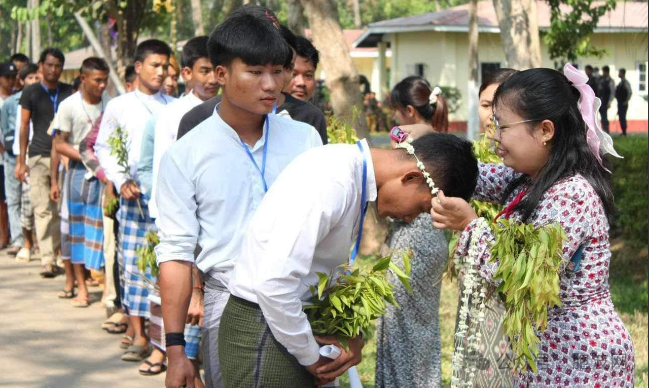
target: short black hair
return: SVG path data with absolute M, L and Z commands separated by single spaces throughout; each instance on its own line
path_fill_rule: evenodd
M 181 68 L 187 67 L 192 68 L 194 64 L 198 59 L 203 58 L 209 58 L 207 47 L 207 45 L 209 38 L 208 36 L 197 36 L 187 41 L 182 50 L 181 63 Z
M 608 65 L 606 65 L 602 67 L 602 71 L 604 72 L 608 72 L 606 73 L 610 72 L 610 69 Z
M 156 54 L 160 55 L 171 56 L 171 50 L 168 44 L 158 39 L 150 39 L 144 41 L 139 44 L 136 49 L 134 58 L 134 62 L 143 62 L 150 55 Z
M 319 52 L 311 42 L 306 38 L 302 36 L 296 36 L 296 52 L 298 56 L 305 58 L 313 63 L 314 67 L 317 68 L 319 61 Z
M 34 74 L 38 72 L 38 65 L 37 65 L 33 63 L 28 63 L 22 67 L 19 72 L 19 77 L 24 81 L 29 75 Z
M 107 63 L 104 59 L 97 57 L 87 57 L 82 63 L 80 70 L 81 73 L 84 73 L 94 71 L 100 71 L 108 73 L 110 69 Z
M 14 62 L 15 61 L 19 62 L 28 63 L 29 61 L 29 59 L 25 54 L 21 53 L 14 53 L 10 58 L 10 62 Z
M 137 75 L 135 71 L 135 69 L 133 65 L 130 65 L 126 67 L 125 72 L 125 82 L 127 82 L 132 83 L 135 79 Z
M 63 66 L 65 62 L 65 58 L 63 53 L 59 49 L 49 47 L 51 48 L 47 48 L 41 52 L 39 60 L 39 62 L 37 63 L 41 64 L 45 62 L 48 55 L 49 55 L 56 58 L 60 60 L 62 66 Z
M 295 34 L 285 25 L 281 23 L 280 28 L 282 36 L 286 42 L 293 50 L 297 51 L 297 38 Z
M 216 27 L 210 35 L 207 46 L 210 59 L 214 66 L 228 66 L 237 58 L 249 65 L 265 65 L 270 63 L 274 65 L 290 66 L 292 52 L 282 35 L 280 31 L 280 25 L 274 13 L 265 7 L 254 5 L 245 5 L 235 11 L 222 23 Z
M 420 137 L 412 143 L 417 156 L 424 164 L 426 169 L 431 175 L 437 187 L 443 191 L 445 196 L 452 197 L 459 197 L 469 201 L 472 196 L 477 184 L 478 174 L 478 162 L 473 153 L 472 143 L 455 135 L 436 133 L 432 133 Z M 415 159 L 409 154 L 404 151 L 402 157 L 406 159 Z
M 486 75 L 480 87 L 478 96 L 480 96 L 485 89 L 490 86 L 494 84 L 501 84 L 503 83 L 514 74 L 518 71 L 513 69 L 507 68 L 499 68 L 493 70 Z
M 592 66 L 590 65 L 586 65 L 584 69 L 587 70 L 593 71 L 594 70 Z
M 619 71 L 619 73 L 623 74 L 621 75 L 626 75 L 626 69 L 624 68 L 620 68 Z

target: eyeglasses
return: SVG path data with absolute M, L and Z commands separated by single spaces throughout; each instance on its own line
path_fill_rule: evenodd
M 500 124 L 498 120 L 495 115 L 492 114 L 491 119 L 496 132 L 502 132 L 502 130 L 507 129 L 513 126 L 518 124 L 530 122 L 541 121 L 541 119 L 533 119 L 520 121 L 506 124 Z

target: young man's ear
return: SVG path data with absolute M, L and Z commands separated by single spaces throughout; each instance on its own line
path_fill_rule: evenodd
M 134 64 L 134 69 L 136 74 L 139 75 L 141 71 L 142 67 L 142 62 L 138 61 L 137 60 Z
M 181 69 L 181 76 L 185 83 L 187 83 L 192 80 L 193 73 L 192 69 L 189 67 L 187 66 Z
M 423 180 L 423 174 L 418 169 L 414 169 L 414 170 L 409 171 L 402 176 L 401 180 L 402 184 L 413 183 L 420 184 Z
M 218 84 L 222 87 L 226 85 L 229 74 L 228 66 L 218 65 L 214 68 L 215 79 Z

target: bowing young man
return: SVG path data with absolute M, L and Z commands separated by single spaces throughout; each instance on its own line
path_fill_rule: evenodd
M 304 388 L 328 382 L 360 362 L 363 343 L 361 335 L 349 340 L 349 349 L 332 361 L 319 355 L 320 344 L 335 344 L 343 350 L 342 346 L 333 338 L 315 338 L 303 309 L 303 302 L 312 297 L 308 287 L 318 283 L 317 272 L 340 274 L 355 240 L 357 252 L 367 202 L 376 201 L 379 216 L 397 218 L 410 222 L 421 213 L 430 211 L 433 186 L 469 199 L 476 185 L 478 169 L 470 142 L 451 135 L 431 133 L 412 142 L 415 151 L 371 149 L 364 139 L 355 145 L 331 145 L 308 151 L 296 158 L 281 174 L 258 208 L 248 227 L 239 257 L 228 286 L 232 294 L 224 310 L 219 335 L 219 356 L 222 364 L 225 387 L 258 386 L 284 388 Z
M 218 333 L 221 314 L 229 295 L 226 285 L 241 248 L 243 234 L 254 211 L 279 174 L 289 162 L 305 150 L 321 145 L 320 137 L 312 126 L 271 114 L 285 81 L 283 69 L 292 59 L 292 52 L 282 37 L 276 17 L 270 10 L 259 6 L 244 6 L 236 11 L 212 32 L 207 45 L 216 80 L 222 89 L 222 98 L 209 117 L 172 145 L 161 160 L 156 190 L 156 200 L 159 213 L 156 222 L 159 230 L 160 244 L 155 248 L 160 268 L 160 285 L 167 354 L 169 363 L 166 379 L 166 387 L 194 387 L 194 369 L 184 350 L 184 328 L 192 291 L 192 266 L 194 262 L 205 277 L 205 314 L 203 332 L 203 354 L 207 386 L 222 387 L 218 350 Z M 201 246 L 202 252 L 194 259 L 195 245 Z

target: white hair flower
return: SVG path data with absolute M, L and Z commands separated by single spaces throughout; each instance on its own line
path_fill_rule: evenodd
M 431 195 L 436 196 L 439 190 L 435 185 L 433 180 L 430 175 L 425 169 L 425 165 L 419 159 L 415 153 L 414 146 L 412 145 L 412 141 L 409 136 L 405 141 L 397 144 L 396 148 L 406 149 L 407 153 L 414 156 L 417 162 L 417 166 L 421 171 L 427 183 L 431 190 Z

